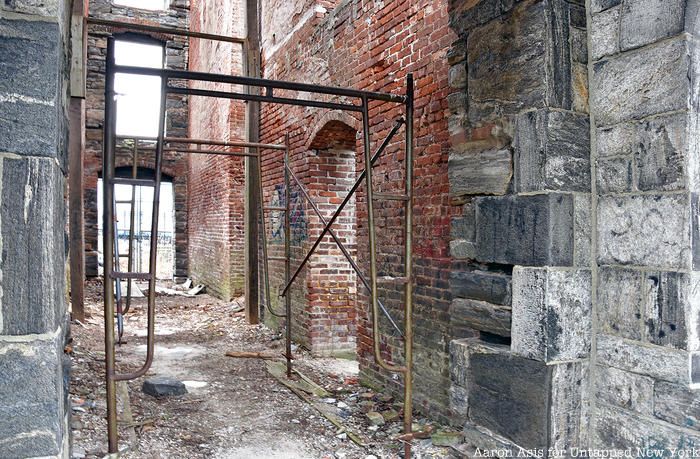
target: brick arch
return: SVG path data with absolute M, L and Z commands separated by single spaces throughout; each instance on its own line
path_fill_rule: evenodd
M 305 144 L 306 150 L 317 149 L 325 149 L 333 147 L 337 147 L 351 149 L 355 149 L 356 136 L 361 127 L 360 120 L 356 118 L 349 113 L 338 110 L 325 112 L 314 124 L 314 128 L 310 133 Z

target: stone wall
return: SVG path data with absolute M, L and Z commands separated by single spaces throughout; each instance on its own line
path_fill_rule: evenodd
M 3 250 L 0 265 L 0 409 L 0 456 L 4 458 L 42 457 L 68 457 L 69 446 L 68 409 L 68 387 L 70 360 L 63 352 L 68 330 L 65 277 L 65 188 L 67 169 L 67 99 L 69 12 L 63 2 L 14 1 L 0 3 L 0 156 L 0 184 L 2 207 L 0 214 L 0 246 Z
M 86 276 L 96 276 L 98 264 L 97 250 L 98 246 L 97 185 L 102 169 L 102 141 L 103 137 L 105 66 L 107 38 L 113 32 L 102 27 L 91 26 L 87 47 L 86 132 L 84 163 L 84 195 Z M 188 277 L 188 217 L 187 200 L 188 192 L 186 156 L 179 153 L 165 152 L 163 160 L 163 173 L 172 178 L 175 204 L 175 277 Z M 90 0 L 89 16 L 105 19 L 136 22 L 185 29 L 189 28 L 189 0 L 172 0 L 169 10 L 157 11 L 136 9 L 113 5 L 110 0 Z M 168 94 L 166 136 L 186 137 L 188 132 L 188 96 Z M 166 42 L 166 64 L 169 68 L 185 70 L 188 65 L 188 39 L 181 37 L 157 35 L 153 37 Z M 127 141 L 118 141 L 116 152 L 116 167 L 132 166 L 133 150 Z M 154 153 L 142 151 L 140 155 L 139 167 L 154 169 Z
M 205 284 L 209 292 L 227 300 L 243 294 L 245 277 L 244 238 L 244 159 L 240 157 L 201 155 L 191 155 L 188 159 L 188 178 L 190 187 L 188 199 L 189 217 L 189 248 L 190 272 L 195 282 Z M 226 99 L 217 99 L 191 96 L 189 111 L 189 137 L 222 141 L 244 139 L 245 107 L 243 102 Z M 239 37 L 244 35 L 244 10 L 242 1 L 233 2 L 222 0 L 197 0 L 192 2 L 191 30 Z M 190 70 L 235 75 L 242 75 L 242 49 L 240 45 L 220 42 L 192 39 L 190 43 Z M 231 90 L 230 85 L 200 82 L 191 82 L 191 87 L 222 91 Z
M 447 1 L 292 1 L 266 0 L 262 2 L 262 28 L 264 76 L 268 78 L 390 92 L 404 93 L 406 73 L 413 72 L 416 82 L 415 147 L 415 219 L 414 223 L 415 275 L 416 391 L 417 409 L 447 420 L 449 408 L 448 344 L 450 340 L 448 307 L 450 303 L 448 239 L 450 216 L 447 175 L 449 144 L 447 124 L 448 66 L 444 56 L 455 37 L 448 28 Z M 382 384 L 398 393 L 401 384 L 374 365 L 367 292 L 363 285 L 351 277 L 351 269 L 329 237 L 320 245 L 324 253 L 311 259 L 311 265 L 293 285 L 295 337 L 320 354 L 351 348 L 354 334 L 363 381 L 373 385 Z M 337 204 L 348 188 L 349 178 L 338 174 L 337 164 L 317 165 L 328 156 L 328 149 L 313 142 L 315 136 L 333 121 L 346 133 L 343 138 L 361 135 L 361 121 L 349 114 L 325 110 L 263 105 L 261 133 L 264 141 L 281 142 L 289 132 L 292 168 L 317 199 L 328 198 L 327 204 Z M 381 275 L 401 275 L 403 238 L 400 204 L 380 202 L 376 205 L 378 268 Z M 403 183 L 403 128 L 375 169 L 375 190 L 385 192 L 399 191 Z M 376 149 L 402 112 L 402 106 L 376 103 L 370 108 L 372 150 Z M 303 237 L 296 240 L 292 266 L 296 266 L 313 242 L 321 225 L 311 210 L 299 196 L 303 223 L 294 230 Z M 361 268 L 368 274 L 366 210 L 363 190 L 357 196 L 355 214 L 355 247 Z M 274 202 L 275 187 L 282 183 L 281 157 L 271 155 L 264 163 L 266 203 Z M 398 323 L 402 324 L 402 297 L 400 284 L 381 284 L 379 297 Z M 387 321 L 381 318 L 381 347 L 385 357 L 400 363 L 403 345 Z M 351 217 L 336 226 L 340 238 L 352 234 Z M 355 150 L 353 177 L 364 168 L 361 151 Z M 355 319 L 346 312 L 348 301 L 356 301 Z M 330 217 L 331 205 L 323 210 Z
M 450 285 L 453 297 L 449 312 L 453 341 L 451 348 L 451 405 L 456 423 L 465 424 L 469 443 L 482 448 L 499 438 L 506 444 L 529 448 L 557 448 L 586 445 L 587 393 L 591 329 L 590 210 L 591 176 L 587 78 L 586 17 L 583 2 L 564 0 L 526 0 L 518 2 L 482 1 L 451 2 L 450 23 L 459 36 L 448 54 L 450 66 L 450 130 L 452 147 L 449 162 L 450 195 L 453 204 L 461 207 L 461 215 L 453 219 L 450 247 L 453 261 Z
M 699 416 L 700 394 L 694 389 L 700 381 L 697 371 L 699 290 L 698 241 L 698 99 L 697 6 L 693 1 L 671 0 L 606 1 L 594 0 L 590 4 L 591 116 L 595 126 L 593 151 L 596 195 L 596 249 L 594 318 L 596 335 L 593 358 L 596 365 L 593 389 L 595 396 L 594 425 L 591 442 L 593 446 L 620 447 L 626 446 L 665 450 L 700 446 Z

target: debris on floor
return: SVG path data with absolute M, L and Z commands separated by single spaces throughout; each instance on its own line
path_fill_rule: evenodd
M 145 377 L 128 382 L 131 419 L 127 420 L 123 411 L 119 413 L 120 449 L 128 449 L 120 456 L 126 459 L 159 458 L 190 458 L 373 459 L 403 458 L 401 403 L 389 395 L 359 386 L 357 362 L 339 359 L 315 358 L 300 348 L 295 349 L 295 368 L 294 389 L 285 385 L 284 344 L 277 333 L 262 325 L 247 326 L 243 311 L 233 312 L 241 300 L 227 303 L 204 294 L 194 296 L 159 296 L 156 303 L 156 341 L 154 364 Z M 100 282 L 90 281 L 86 287 L 88 317 L 82 326 L 73 327 L 73 366 L 71 390 L 73 458 L 104 458 L 107 450 L 106 440 L 103 324 Z M 146 299 L 133 299 L 132 310 L 125 317 L 126 343 L 116 349 L 118 371 L 133 371 L 141 366 L 145 358 Z M 143 392 L 144 379 L 171 378 L 186 386 L 187 393 L 174 397 L 154 397 Z M 411 438 L 414 458 L 463 458 L 456 448 L 435 446 L 430 439 Z M 278 356 L 279 360 L 226 357 L 233 349 L 246 352 Z M 424 431 L 440 431 L 440 426 L 418 417 L 413 428 Z M 381 420 L 382 425 L 372 425 L 367 413 L 376 413 Z M 132 442 L 131 431 L 136 432 Z
M 184 383 L 176 379 L 168 377 L 159 376 L 155 377 L 151 377 L 143 381 L 142 391 L 147 394 L 155 397 L 184 395 L 188 392 Z

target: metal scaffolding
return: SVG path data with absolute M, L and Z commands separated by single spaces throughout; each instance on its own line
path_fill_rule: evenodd
M 153 362 L 155 335 L 155 297 L 158 219 L 163 153 L 169 151 L 196 154 L 244 156 L 258 159 L 257 173 L 263 262 L 256 269 L 262 269 L 266 304 L 271 314 L 285 318 L 287 377 L 292 376 L 291 327 L 292 318 L 290 288 L 325 236 L 330 235 L 370 293 L 374 359 L 381 368 L 404 375 L 404 434 L 410 434 L 412 426 L 413 292 L 412 257 L 413 181 L 413 77 L 408 74 L 405 95 L 400 95 L 256 78 L 167 69 L 158 69 L 116 65 L 113 37 L 109 37 L 107 47 L 103 165 L 103 192 L 104 292 L 104 299 L 108 440 L 110 454 L 118 452 L 116 382 L 138 378 L 147 372 Z M 289 159 L 289 139 L 287 134 L 284 144 L 268 144 L 247 142 L 224 142 L 211 140 L 165 137 L 166 100 L 168 93 L 243 100 L 358 112 L 362 119 L 362 142 L 365 168 L 331 218 L 327 220 L 293 171 Z M 134 138 L 132 178 L 115 177 L 116 120 L 115 77 L 117 73 L 157 76 L 161 78 L 160 115 L 157 138 Z M 378 298 L 377 249 L 374 202 L 378 199 L 400 202 L 404 205 L 404 271 L 402 276 L 390 279 L 404 286 L 404 324 L 402 332 Z M 154 187 L 149 258 L 149 270 L 145 272 L 132 272 L 133 229 L 130 233 L 128 271 L 121 271 L 118 264 L 120 253 L 116 250 L 114 186 L 119 184 Z M 115 316 L 118 323 L 117 337 L 122 334 L 122 315 L 129 311 L 132 280 L 148 281 L 147 308 L 147 347 L 146 360 L 140 369 L 131 373 L 118 373 L 115 366 Z M 364 180 L 367 211 L 369 253 L 369 279 L 364 274 L 331 227 Z M 299 265 L 292 274 L 290 254 L 290 184 L 293 181 L 325 227 Z M 403 125 L 405 129 L 405 180 L 403 194 L 374 193 L 372 168 Z M 283 206 L 263 206 L 262 153 L 266 150 L 284 151 L 284 177 L 285 197 Z M 404 106 L 404 117 L 398 120 L 375 152 L 371 153 L 369 104 L 373 101 L 400 104 Z M 385 361 L 380 352 L 379 312 L 387 316 L 404 341 L 404 364 L 398 365 Z M 284 257 L 268 257 L 265 211 L 284 212 Z M 280 295 L 285 298 L 284 313 L 274 312 L 270 300 L 269 261 L 284 261 L 285 285 Z M 173 85 L 173 80 L 224 83 L 260 89 L 261 95 L 256 92 L 215 91 L 191 88 L 187 85 Z M 139 151 L 155 151 L 154 180 L 136 178 L 136 166 Z M 353 102 L 336 102 L 308 100 L 309 95 L 341 96 Z M 120 280 L 128 281 L 126 304 L 122 307 Z M 302 97 L 276 96 L 276 90 L 288 90 L 302 93 Z M 247 151 L 222 151 L 202 146 L 217 146 L 243 148 Z M 140 139 L 155 142 L 155 146 L 139 146 Z M 410 457 L 410 440 L 405 440 L 406 457 Z M 177 144 L 198 146 L 194 148 L 173 146 Z M 209 35 L 200 38 L 216 39 Z

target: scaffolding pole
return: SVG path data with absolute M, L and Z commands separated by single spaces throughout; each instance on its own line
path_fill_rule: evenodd
M 254 191 L 260 194 L 260 228 L 262 233 L 266 300 L 270 308 L 269 270 L 264 215 L 261 162 L 263 149 L 284 150 L 285 222 L 285 286 L 281 294 L 285 299 L 287 376 L 291 376 L 291 297 L 289 289 L 325 234 L 330 234 L 368 289 L 371 299 L 371 313 L 374 359 L 378 365 L 388 371 L 403 374 L 404 381 L 404 438 L 410 438 L 412 422 L 413 296 L 412 251 L 413 198 L 413 76 L 408 74 L 405 95 L 366 91 L 255 78 L 186 71 L 119 66 L 114 62 L 114 37 L 108 39 L 106 75 L 103 174 L 105 187 L 103 225 L 105 254 L 113 254 L 116 234 L 114 228 L 114 185 L 119 184 L 154 186 L 154 195 L 148 272 L 121 272 L 114 265 L 114 257 L 106 255 L 104 291 L 108 437 L 110 454 L 118 451 L 116 400 L 116 382 L 138 378 L 147 372 L 153 360 L 154 348 L 156 264 L 159 198 L 163 153 L 169 151 L 197 154 L 219 154 L 248 157 L 259 165 L 256 177 L 260 184 Z M 362 146 L 365 168 L 336 212 L 327 222 L 292 171 L 289 157 L 289 139 L 287 134 L 284 145 L 253 142 L 225 142 L 210 140 L 165 137 L 166 96 L 171 93 L 330 109 L 338 109 L 360 113 L 362 118 Z M 155 180 L 115 178 L 116 113 L 114 79 L 116 73 L 159 76 L 161 80 L 161 101 L 158 136 L 154 138 L 133 138 L 136 153 L 139 141 L 155 142 L 155 146 L 143 146 L 155 151 Z M 404 206 L 404 274 L 393 279 L 404 284 L 404 325 L 401 331 L 379 299 L 378 291 L 376 226 L 374 216 L 374 200 L 400 201 Z M 118 374 L 115 368 L 114 285 L 122 279 L 149 281 L 147 348 L 146 360 L 139 370 L 126 374 Z M 368 280 L 363 274 L 331 227 L 344 207 L 365 180 L 370 260 Z M 291 275 L 290 178 L 296 181 L 324 225 L 322 233 L 295 272 Z M 403 194 L 374 193 L 372 168 L 402 124 L 405 124 L 405 179 Z M 399 103 L 405 107 L 405 118 L 397 123 L 375 153 L 371 154 L 369 102 Z M 404 346 L 404 363 L 399 365 L 385 361 L 380 350 L 381 337 L 379 323 L 379 308 L 402 335 Z M 172 87 L 169 80 L 204 81 L 226 83 L 264 89 L 263 94 L 203 90 L 189 87 Z M 308 100 L 304 94 L 300 98 L 275 96 L 276 89 L 308 94 L 327 95 L 347 99 L 340 102 Z M 194 149 L 166 146 L 173 143 L 248 148 L 245 153 L 198 148 Z M 405 441 L 405 455 L 410 458 L 411 442 Z

